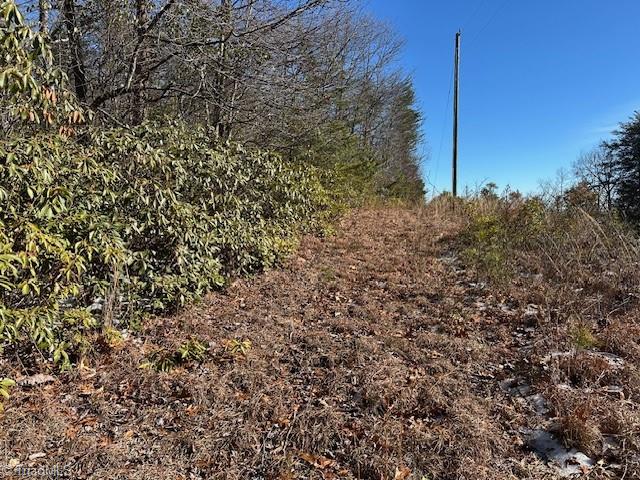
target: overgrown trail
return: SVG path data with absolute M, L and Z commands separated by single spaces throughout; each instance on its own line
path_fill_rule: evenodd
M 322 239 L 307 237 L 285 267 L 236 283 L 175 317 L 150 321 L 140 336 L 130 336 L 118 347 L 103 346 L 86 366 L 64 376 L 15 389 L 0 427 L 7 463 L 66 466 L 74 478 L 116 479 L 214 478 L 229 479 L 360 478 L 364 479 L 505 478 L 546 478 L 543 464 L 523 448 L 518 431 L 523 407 L 500 389 L 500 380 L 508 377 L 516 326 L 511 312 L 497 306 L 500 301 L 481 291 L 449 255 L 449 227 L 413 209 L 385 208 L 356 211 L 343 219 L 336 236 Z M 209 342 L 210 350 L 202 364 L 190 362 L 167 373 L 138 368 L 159 346 L 172 350 L 191 337 Z M 231 354 L 227 340 L 252 341 L 247 354 Z

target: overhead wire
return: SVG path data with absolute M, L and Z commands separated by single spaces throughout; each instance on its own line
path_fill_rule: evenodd
M 440 143 L 436 160 L 436 165 L 433 182 L 434 191 L 436 187 L 438 175 L 440 162 L 446 129 L 446 124 L 449 118 L 449 107 L 451 99 L 452 87 L 453 81 L 454 69 L 453 64 L 451 67 L 449 83 L 449 89 L 447 99 L 443 116 L 444 118 L 443 122 L 444 122 L 443 126 L 441 130 L 441 136 Z
M 435 168 L 434 178 L 432 184 L 435 194 L 439 168 L 446 129 L 446 125 L 449 120 L 449 107 L 451 99 L 452 86 L 453 82 L 453 65 L 449 82 L 449 88 L 443 121 L 443 126 L 441 132 L 441 136 Z M 481 34 L 482 34 L 501 12 L 507 4 L 508 0 L 503 0 L 493 12 L 485 23 L 473 34 L 468 42 L 471 43 L 479 38 Z M 486 3 L 486 0 L 480 0 L 476 9 L 471 12 L 461 24 L 460 31 L 466 31 L 471 21 L 476 19 Z
M 497 9 L 491 14 L 489 18 L 479 30 L 471 37 L 470 41 L 477 40 L 480 36 L 502 11 L 508 2 L 510 0 L 503 0 L 500 4 L 499 2 Z

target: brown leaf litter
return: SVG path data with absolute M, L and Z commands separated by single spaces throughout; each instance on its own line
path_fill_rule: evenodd
M 118 349 L 97 353 L 87 361 L 92 366 L 62 374 L 55 380 L 32 376 L 13 390 L 0 426 L 1 462 L 14 467 L 63 465 L 70 479 L 353 479 L 390 480 L 557 478 L 557 471 L 528 447 L 522 430 L 543 424 L 527 396 L 542 394 L 551 401 L 568 394 L 553 383 L 540 384 L 523 373 L 544 368 L 533 347 L 545 330 L 525 330 L 539 311 L 479 287 L 451 253 L 449 239 L 456 234 L 455 226 L 418 210 L 388 207 L 355 211 L 344 218 L 335 238 L 305 237 L 297 253 L 283 268 L 238 281 L 178 315 L 149 321 L 139 335 L 130 335 Z M 161 347 L 175 349 L 187 338 L 199 338 L 210 346 L 204 361 L 187 363 L 167 373 L 138 368 L 149 352 Z M 245 342 L 242 356 L 229 354 L 231 340 Z M 566 401 L 563 410 L 551 414 L 569 418 L 574 410 Z M 581 440 L 581 430 L 572 423 L 572 435 Z M 619 345 L 629 340 L 611 333 Z M 600 377 L 594 369 L 583 381 Z M 552 368 L 574 368 L 565 361 Z M 612 382 L 616 373 L 609 368 L 607 382 Z M 603 407 L 595 402 L 585 414 Z M 620 395 L 600 394 L 620 402 Z M 589 448 L 599 448 L 589 436 Z M 624 391 L 625 400 L 637 393 Z

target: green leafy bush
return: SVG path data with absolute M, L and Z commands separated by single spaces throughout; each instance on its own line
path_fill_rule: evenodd
M 0 143 L 0 349 L 35 346 L 63 367 L 70 367 L 74 355 L 89 348 L 86 333 L 102 326 L 108 343 L 113 327 L 136 326 L 144 315 L 172 310 L 223 284 L 228 276 L 254 272 L 274 265 L 294 248 L 301 233 L 322 229 L 333 216 L 348 205 L 358 204 L 377 192 L 376 177 L 380 169 L 369 151 L 343 124 L 330 125 L 306 152 L 294 152 L 286 162 L 275 152 L 246 149 L 237 144 L 222 144 L 212 130 L 173 122 L 149 123 L 133 128 L 102 128 L 82 125 L 92 114 L 79 108 L 66 86 L 66 76 L 54 66 L 47 38 L 30 29 L 13 0 L 0 0 L 0 123 L 4 128 Z
M 495 282 L 504 282 L 512 275 L 516 267 L 515 256 L 523 252 L 539 247 L 549 233 L 555 230 L 548 225 L 549 218 L 546 206 L 538 197 L 525 198 L 518 195 L 512 196 L 507 194 L 501 197 L 494 193 L 494 188 L 484 189 L 479 197 L 469 199 L 462 204 L 462 211 L 467 220 L 467 225 L 462 238 L 467 247 L 463 252 L 467 261 L 474 265 L 479 274 Z
M 463 251 L 463 255 L 468 262 L 472 263 L 480 274 L 486 276 L 495 281 L 503 280 L 508 275 L 507 254 L 507 231 L 505 225 L 496 214 L 483 214 L 471 218 L 471 222 L 465 233 L 465 241 L 469 246 Z
M 140 365 L 140 368 L 147 368 L 156 370 L 162 372 L 168 372 L 172 370 L 176 367 L 184 364 L 190 361 L 202 362 L 209 348 L 207 344 L 197 339 L 190 339 L 182 344 L 174 351 L 169 351 L 165 349 L 156 350 L 147 360 Z
M 11 379 L 7 378 L 2 378 L 0 381 L 0 414 L 4 411 L 3 401 L 10 397 L 10 389 L 15 386 L 15 381 Z
M 54 65 L 52 52 L 47 40 L 42 34 L 33 31 L 25 21 L 23 14 L 13 0 L 0 0 L 0 124 L 6 131 L 27 124 L 34 126 L 59 126 L 62 132 L 72 131 L 72 125 L 84 121 L 85 115 L 78 107 L 69 91 L 65 88 L 66 76 L 62 70 Z
M 224 283 L 226 275 L 249 273 L 272 265 L 292 249 L 299 234 L 321 226 L 329 209 L 329 199 L 314 167 L 286 163 L 275 153 L 246 150 L 238 145 L 220 145 L 208 131 L 176 124 L 167 126 L 148 124 L 132 130 L 87 128 L 76 140 L 48 133 L 15 137 L 0 141 L 0 339 L 5 345 L 30 339 L 64 365 L 69 364 L 69 352 L 78 348 L 82 334 L 100 323 L 120 322 L 139 312 L 161 312 L 183 304 Z

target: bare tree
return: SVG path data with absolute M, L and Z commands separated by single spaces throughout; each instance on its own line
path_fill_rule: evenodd
M 70 56 L 70 68 L 72 75 L 76 96 L 81 103 L 85 103 L 87 99 L 87 81 L 85 73 L 85 68 L 83 60 L 83 52 L 80 33 L 76 19 L 76 8 L 74 0 L 62 0 L 62 6 L 63 18 L 67 33 Z
M 389 180 L 400 174 L 412 179 L 419 179 L 417 151 L 420 122 L 411 81 L 396 64 L 403 43 L 388 26 L 363 13 L 357 0 L 59 0 L 51 5 L 45 0 L 26 0 L 39 9 L 41 30 L 50 25 L 57 63 L 66 67 L 78 99 L 97 112 L 97 121 L 135 124 L 165 116 L 211 127 L 223 139 L 233 138 L 293 155 L 315 147 L 331 138 L 321 139 L 317 132 L 328 134 L 334 126 L 351 134 L 361 148 L 377 159 Z
M 40 32 L 46 35 L 48 34 L 49 17 L 50 5 L 48 0 L 39 0 L 38 6 L 39 18 L 39 26 Z
M 610 150 L 603 145 L 601 145 L 596 148 L 588 152 L 582 154 L 573 166 L 574 173 L 579 180 L 581 182 L 597 194 L 598 201 L 598 207 L 609 211 L 613 209 L 618 175 L 615 160 Z

